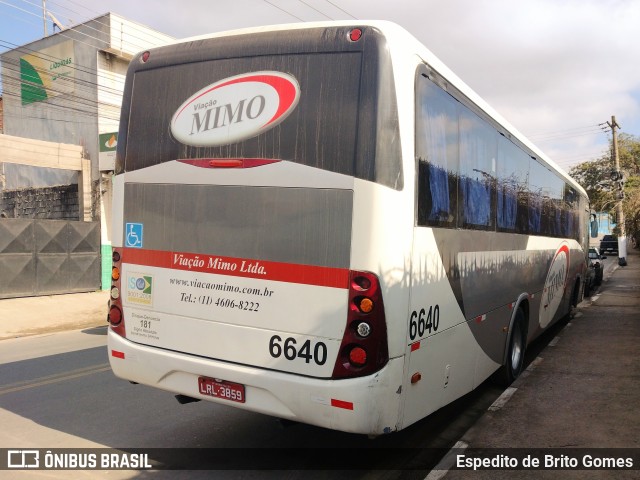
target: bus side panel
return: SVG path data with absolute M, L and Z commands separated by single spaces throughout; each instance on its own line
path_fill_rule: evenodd
M 503 363 L 510 322 L 519 299 L 528 302 L 528 339 L 532 339 L 563 315 L 565 292 L 572 289 L 583 255 L 575 241 L 552 238 L 519 236 L 492 232 L 476 232 L 416 227 L 414 235 L 414 250 L 412 264 L 411 302 L 406 343 L 408 367 L 405 371 L 404 390 L 406 394 L 403 426 L 410 424 L 470 391 L 490 376 Z M 508 250 L 519 243 L 521 250 Z
M 403 388 L 405 394 L 404 409 L 401 428 L 405 428 L 472 390 L 474 386 L 475 366 L 477 357 L 483 354 L 466 324 L 462 323 L 442 331 L 424 340 L 416 342 L 413 347 L 409 347 L 407 354 L 408 370 L 408 378 Z M 410 379 L 418 373 L 421 379 L 414 384 Z
M 114 200 L 112 203 L 112 229 L 111 238 L 113 247 L 122 247 L 123 245 L 124 233 L 124 226 L 122 220 L 124 216 L 124 202 L 117 200 L 124 198 L 125 175 L 113 175 L 112 188 L 113 190 L 112 195 Z
M 536 338 L 549 327 L 568 313 L 574 287 L 578 281 L 579 294 L 582 290 L 582 283 L 584 279 L 584 269 L 586 268 L 585 253 L 577 241 L 530 236 L 527 249 L 543 249 L 547 254 L 544 263 L 546 270 L 546 276 L 543 280 L 541 287 L 535 291 L 533 296 L 530 300 L 530 306 L 528 340 L 529 342 Z
M 403 418 L 403 428 L 411 424 L 472 390 L 475 386 L 476 364 L 480 356 L 487 358 L 482 352 L 460 308 L 443 263 L 432 228 L 414 228 L 411 288 L 411 301 L 406 323 L 406 335 L 404 345 L 407 365 L 403 388 L 405 395 Z M 411 382 L 417 375 L 421 378 L 415 383 Z
M 411 254 L 413 223 L 413 210 L 407 206 L 413 204 L 412 192 L 408 189 L 399 192 L 388 188 L 382 188 L 378 185 L 356 179 L 353 200 L 353 222 L 351 248 L 351 269 L 369 271 L 375 274 L 379 277 L 383 294 L 387 327 L 389 358 L 404 357 L 406 344 L 407 314 L 409 302 L 409 288 L 411 280 Z M 398 388 L 402 379 L 398 378 Z

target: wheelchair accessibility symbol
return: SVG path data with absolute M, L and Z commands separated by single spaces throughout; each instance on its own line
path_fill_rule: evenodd
M 143 224 L 139 223 L 126 223 L 125 236 L 125 246 L 135 248 L 143 248 Z

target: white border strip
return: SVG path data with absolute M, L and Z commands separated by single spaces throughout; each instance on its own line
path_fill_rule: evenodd
M 488 411 L 497 411 L 501 409 L 510 399 L 517 390 L 517 388 L 509 387 L 500 395 L 488 409 Z
M 424 480 L 439 480 L 443 478 L 455 464 L 456 455 L 468 448 L 468 444 L 462 441 L 458 441 L 447 453 L 434 468 L 425 478 Z

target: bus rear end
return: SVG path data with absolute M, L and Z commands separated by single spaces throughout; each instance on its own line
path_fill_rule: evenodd
M 354 234 L 361 184 L 396 192 L 403 188 L 393 79 L 384 36 L 373 27 L 319 26 L 310 28 L 256 32 L 195 40 L 144 52 L 134 59 L 127 75 L 114 182 L 113 279 L 110 307 L 109 356 L 115 375 L 198 400 L 209 400 L 298 421 L 346 431 L 377 434 L 396 429 L 400 398 L 389 386 L 402 381 L 402 358 L 390 358 L 383 286 L 378 272 L 353 262 Z

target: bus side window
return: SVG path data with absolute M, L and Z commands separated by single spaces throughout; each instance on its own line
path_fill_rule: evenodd
M 496 182 L 497 132 L 483 120 L 464 107 L 460 112 L 459 126 L 460 132 L 460 157 L 461 183 L 459 191 L 459 201 L 462 205 L 462 211 L 463 227 L 478 229 L 495 230 L 495 198 Z
M 458 144 L 457 103 L 453 98 L 422 76 L 418 74 L 417 81 L 416 110 L 416 155 L 418 163 L 418 225 L 456 227 L 458 179 Z
M 516 145 L 501 135 L 498 139 L 497 186 L 497 226 L 499 231 L 526 233 L 527 213 L 527 204 L 526 188 L 529 171 L 529 157 Z
M 550 172 L 534 158 L 530 158 L 529 179 L 529 212 L 528 233 L 534 235 L 543 235 L 547 233 L 543 228 L 543 206 L 545 195 L 548 199 L 549 193 L 546 187 Z

